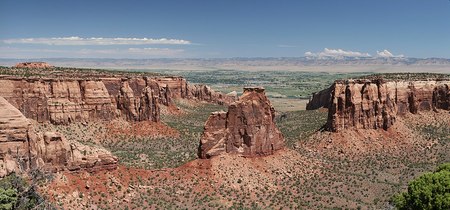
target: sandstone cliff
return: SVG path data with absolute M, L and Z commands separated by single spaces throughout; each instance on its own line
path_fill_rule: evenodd
M 321 91 L 314 93 L 313 94 L 306 107 L 307 110 L 311 110 L 321 108 L 328 108 L 328 107 L 330 103 L 332 91 L 332 88 L 328 88 Z
M 160 117 L 160 104 L 167 106 L 173 104 L 173 99 L 180 98 L 192 99 L 222 104 L 228 104 L 235 100 L 235 97 L 216 92 L 203 85 L 189 85 L 186 80 L 180 77 L 114 77 L 44 78 L 34 77 L 30 78 L 11 76 L 1 76 L 0 81 L 1 87 L 0 95 L 21 111 L 26 117 L 41 122 L 50 122 L 56 124 L 68 124 L 72 122 L 83 122 L 95 120 L 109 120 L 121 118 L 131 121 L 149 121 L 158 122 Z
M 228 108 L 228 112 L 213 112 L 205 124 L 204 132 L 201 138 L 199 149 L 199 158 L 209 158 L 224 153 L 229 153 L 238 154 L 249 157 L 273 154 L 273 152 L 284 147 L 284 138 L 282 134 L 276 126 L 274 121 L 275 111 L 269 100 L 265 95 L 263 88 L 244 88 L 244 92 L 237 102 L 231 104 Z
M 237 95 L 229 94 L 225 94 L 212 90 L 209 86 L 205 85 L 189 85 L 188 89 L 189 91 L 187 97 L 189 98 L 193 98 L 198 100 L 203 101 L 220 104 L 221 105 L 228 105 L 237 100 Z
M 357 80 L 337 81 L 328 89 L 322 92 L 327 94 L 315 94 L 307 107 L 311 109 L 319 107 L 324 107 L 329 108 L 329 113 L 327 127 L 330 131 L 337 131 L 349 128 L 376 129 L 380 128 L 387 129 L 394 124 L 397 117 L 409 113 L 415 114 L 421 111 L 435 111 L 439 109 L 449 110 L 450 98 L 450 93 L 449 89 L 450 81 L 443 80 L 391 81 L 386 81 L 382 79 Z
M 210 87 L 206 85 L 196 84 L 195 85 L 189 84 L 187 82 L 184 78 L 180 77 L 164 77 L 160 78 L 155 79 L 159 85 L 166 88 L 168 91 L 168 98 L 181 98 L 192 99 L 225 105 L 228 105 L 237 100 L 237 97 L 233 95 L 229 95 L 214 91 Z
M 148 120 L 157 122 L 159 119 L 159 113 L 158 106 L 160 91 L 151 89 L 147 84 L 152 82 L 144 79 L 123 79 L 118 78 L 86 79 L 30 78 L 26 79 L 13 77 L 0 78 L 0 83 L 3 87 L 0 91 L 0 95 L 21 111 L 26 117 L 41 122 L 49 121 L 55 124 L 67 124 L 74 121 L 107 120 L 111 120 L 120 117 L 134 121 L 140 121 Z
M 116 168 L 117 158 L 111 155 L 111 153 L 101 148 L 88 147 L 77 142 L 70 142 L 61 135 L 57 133 L 47 132 L 43 135 L 36 132 L 28 119 L 23 116 L 20 111 L 10 104 L 2 97 L 0 97 L 0 178 L 14 172 L 20 173 L 35 169 L 40 169 L 53 171 L 60 170 L 74 170 L 85 169 L 90 171 L 101 169 L 111 169 Z

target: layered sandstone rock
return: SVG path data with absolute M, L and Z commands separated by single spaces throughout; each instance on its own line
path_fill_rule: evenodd
M 85 169 L 90 171 L 101 169 L 112 169 L 116 167 L 117 159 L 109 152 L 101 148 L 88 147 L 77 142 L 70 142 L 64 138 L 61 134 L 48 132 L 43 135 L 36 132 L 28 119 L 23 116 L 20 111 L 10 104 L 2 97 L 0 97 L 0 178 L 14 172 L 25 172 L 34 169 L 40 169 L 52 171 L 63 170 L 74 170 Z
M 37 136 L 32 131 L 30 122 L 13 106 L 7 102 L 4 98 L 0 97 L 0 177 L 2 177 L 13 172 L 24 170 L 28 170 L 32 166 L 37 166 L 37 155 L 36 148 Z M 30 157 L 32 158 L 32 162 L 30 162 Z
M 53 67 L 49 64 L 45 62 L 25 62 L 21 63 L 17 63 L 14 67 L 19 68 L 49 68 Z
M 396 117 L 411 113 L 415 114 L 421 111 L 428 111 L 442 109 L 449 110 L 450 94 L 449 89 L 450 81 L 385 81 L 381 79 L 376 79 L 372 80 L 358 80 L 336 81 L 329 89 L 323 92 L 330 92 L 329 98 L 317 96 L 313 97 L 308 108 L 326 107 L 329 108 L 329 112 L 327 128 L 332 131 L 337 131 L 349 128 L 366 129 L 387 129 L 395 123 Z
M 175 98 L 173 99 L 179 98 L 192 99 L 225 105 L 228 105 L 237 100 L 237 96 L 232 94 L 224 94 L 220 92 L 215 91 L 206 85 L 196 84 L 192 85 L 187 83 L 185 79 L 181 77 L 164 77 L 162 78 L 157 78 L 156 81 L 160 86 L 165 87 L 168 91 L 169 98 Z
M 306 107 L 307 110 L 311 110 L 321 108 L 328 108 L 328 106 L 330 103 L 332 91 L 332 88 L 328 88 L 321 91 L 314 93 L 313 94 Z
M 205 85 L 190 85 L 188 88 L 189 92 L 188 97 L 194 98 L 198 100 L 205 101 L 222 105 L 228 105 L 237 100 L 237 94 L 229 93 L 231 94 L 225 94 L 212 90 L 209 86 Z
M 188 88 L 189 90 L 189 86 L 185 78 L 179 77 L 159 77 L 161 78 L 156 78 L 156 82 L 161 86 L 164 87 L 170 91 L 169 95 L 173 98 L 187 98 L 189 93 Z
M 167 106 L 173 104 L 173 99 L 182 98 L 198 100 L 221 104 L 229 104 L 237 98 L 216 92 L 205 85 L 188 85 L 185 79 L 178 77 L 128 77 L 82 78 L 26 78 L 10 76 L 1 76 L 0 81 L 0 95 L 21 111 L 26 117 L 41 122 L 50 122 L 54 124 L 68 124 L 72 122 L 83 122 L 99 120 L 110 120 L 121 118 L 130 121 L 149 121 L 158 122 L 160 118 L 160 104 Z
M 38 157 L 43 161 L 42 167 L 44 170 L 51 171 L 69 170 L 71 171 L 83 169 L 88 171 L 92 171 L 116 168 L 118 159 L 105 149 L 97 147 L 84 145 L 78 142 L 69 142 L 64 136 L 59 133 L 53 132 L 46 132 L 43 137 L 43 141 L 38 141 Z
M 160 89 L 157 83 L 147 78 L 133 78 L 129 79 L 113 78 L 91 79 L 61 79 L 51 78 L 47 79 L 33 78 L 26 79 L 11 77 L 5 77 L 0 79 L 0 83 L 3 87 L 0 91 L 0 96 L 2 96 L 23 113 L 28 118 L 41 122 L 49 121 L 55 124 L 68 124 L 72 122 L 83 122 L 95 120 L 110 120 L 118 118 L 122 118 L 132 121 L 159 121 L 159 101 L 168 101 L 164 95 L 164 90 Z
M 209 158 L 224 153 L 240 154 L 246 157 L 250 157 L 273 154 L 273 152 L 284 147 L 284 138 L 282 134 L 276 126 L 274 121 L 275 115 L 275 110 L 266 96 L 263 88 L 244 88 L 244 92 L 237 102 L 231 104 L 228 108 L 228 112 L 215 112 L 211 114 L 206 123 L 199 147 L 199 158 Z

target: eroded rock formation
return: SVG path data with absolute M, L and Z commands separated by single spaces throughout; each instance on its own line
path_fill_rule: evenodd
M 149 89 L 144 79 L 132 79 L 123 81 L 119 78 L 108 78 L 101 80 L 97 79 L 93 80 L 81 79 L 27 79 L 10 77 L 0 79 L 0 83 L 3 87 L 0 91 L 0 96 L 2 96 L 23 113 L 26 117 L 41 122 L 49 121 L 55 124 L 67 124 L 73 122 L 83 122 L 95 120 L 110 120 L 121 117 L 134 121 L 141 121 L 148 120 L 157 122 L 159 119 L 159 109 L 158 105 L 160 92 Z
M 329 108 L 329 112 L 327 128 L 332 131 L 337 131 L 349 128 L 366 129 L 387 129 L 394 124 L 397 117 L 409 113 L 415 114 L 421 111 L 428 111 L 442 109 L 449 110 L 450 98 L 450 93 L 449 89 L 450 81 L 385 81 L 382 79 L 376 79 L 372 80 L 358 80 L 336 81 L 329 89 L 314 95 L 308 106 L 309 109 L 323 107 Z
M 24 172 L 33 169 L 40 169 L 52 171 L 63 170 L 74 170 L 85 169 L 89 171 L 104 169 L 112 169 L 116 168 L 117 160 L 111 153 L 101 148 L 88 147 L 77 142 L 70 142 L 63 137 L 60 133 L 48 132 L 44 134 L 40 134 L 36 132 L 28 119 L 17 109 L 0 96 L 0 178 L 14 172 Z
M 160 104 L 167 106 L 173 104 L 173 99 L 180 98 L 194 99 L 222 104 L 228 104 L 235 100 L 235 97 L 216 92 L 203 85 L 188 85 L 185 79 L 178 77 L 138 77 L 74 78 L 26 78 L 10 76 L 2 76 L 0 80 L 1 85 L 0 94 L 27 117 L 40 122 L 48 121 L 55 124 L 68 124 L 72 122 L 84 122 L 96 120 L 109 120 L 121 118 L 131 121 L 149 121 L 158 122 L 160 117 Z
M 244 88 L 244 92 L 237 102 L 232 103 L 228 108 L 228 112 L 215 112 L 211 114 L 206 123 L 199 147 L 199 158 L 209 158 L 224 153 L 228 153 L 239 154 L 248 157 L 267 155 L 273 154 L 273 152 L 284 147 L 284 138 L 282 134 L 276 126 L 274 121 L 275 115 L 275 111 L 269 100 L 265 95 L 264 88 Z
M 220 92 L 216 92 L 207 85 L 195 84 L 188 84 L 184 78 L 178 77 L 165 77 L 161 78 L 156 78 L 157 83 L 163 87 L 165 87 L 168 91 L 169 98 L 181 98 L 192 99 L 225 105 L 228 105 L 237 100 L 237 96 L 232 94 L 224 94 Z
M 313 94 L 311 98 L 306 107 L 307 110 L 311 110 L 321 108 L 328 108 L 328 107 L 330 103 L 332 91 L 332 88 L 328 88 L 321 91 L 314 93 Z
M 27 170 L 31 167 L 34 167 L 38 165 L 37 157 L 36 144 L 30 144 L 30 142 L 38 142 L 37 136 L 32 131 L 31 123 L 13 106 L 7 102 L 4 98 L 0 97 L 0 177 L 2 177 L 13 172 L 23 170 Z
M 25 62 L 21 63 L 17 63 L 14 67 L 19 68 L 49 68 L 53 67 L 49 64 L 45 62 Z
M 225 94 L 212 90 L 209 86 L 205 85 L 189 85 L 189 91 L 188 96 L 189 98 L 193 98 L 201 101 L 205 101 L 213 103 L 215 103 L 223 105 L 228 105 L 235 101 L 236 101 L 237 97 L 238 96 L 232 93 L 228 94 Z

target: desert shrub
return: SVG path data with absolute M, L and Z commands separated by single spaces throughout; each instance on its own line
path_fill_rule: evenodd
M 0 188 L 0 209 L 13 209 L 13 208 L 16 203 L 18 199 L 17 190 L 13 188 L 10 188 L 6 189 Z
M 431 173 L 427 173 L 415 179 L 408 184 L 408 191 L 401 193 L 393 197 L 393 202 L 397 208 L 401 210 L 418 209 L 450 209 L 450 163 L 446 163 L 438 167 L 435 171 Z
M 44 178 L 45 174 L 38 171 L 31 171 L 32 181 L 28 181 L 22 177 L 15 174 L 11 174 L 1 179 L 0 180 L 0 210 L 7 209 L 53 209 L 55 208 L 36 191 L 36 186 L 37 184 L 49 179 L 49 177 L 45 177 Z

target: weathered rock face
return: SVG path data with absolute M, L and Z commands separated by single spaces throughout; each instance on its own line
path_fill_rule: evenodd
M 221 104 L 231 103 L 236 97 L 216 92 L 203 85 L 188 85 L 185 79 L 178 77 L 142 77 L 122 78 L 118 77 L 98 78 L 27 78 L 8 76 L 2 76 L 0 80 L 0 95 L 21 111 L 26 117 L 41 122 L 50 122 L 54 124 L 68 124 L 72 122 L 83 122 L 99 120 L 109 120 L 121 118 L 131 121 L 149 121 L 158 122 L 160 118 L 160 104 L 167 106 L 173 104 L 173 99 L 180 98 L 192 99 Z
M 22 62 L 24 63 L 19 63 L 14 66 L 14 67 L 19 68 L 49 68 L 53 67 L 49 64 L 45 62 Z
M 116 168 L 117 160 L 111 153 L 103 149 L 90 147 L 81 144 L 77 142 L 70 142 L 64 138 L 61 134 L 48 132 L 43 135 L 35 132 L 29 120 L 22 115 L 20 111 L 10 104 L 2 97 L 0 97 L 0 178 L 14 172 L 23 172 L 38 168 L 51 171 L 64 170 L 74 170 L 85 169 L 90 171 L 101 169 L 111 169 Z
M 306 107 L 307 110 L 311 110 L 321 108 L 328 108 L 328 107 L 330 103 L 332 91 L 332 88 L 328 88 L 326 89 L 325 89 L 316 93 L 313 93 L 313 95 L 308 103 Z
M 184 78 L 180 77 L 159 77 L 161 78 L 156 78 L 156 81 L 160 86 L 165 88 L 169 90 L 168 94 L 172 97 L 170 98 L 187 98 L 189 93 L 188 88 L 189 90 L 189 86 L 187 82 Z
M 190 85 L 188 88 L 189 92 L 188 97 L 197 99 L 198 100 L 205 101 L 222 105 L 228 105 L 237 100 L 237 95 L 231 94 L 225 94 L 212 90 L 209 86 L 205 85 Z
M 37 142 L 37 136 L 32 131 L 30 122 L 13 106 L 7 102 L 4 98 L 0 97 L 0 177 L 2 177 L 13 172 L 23 170 L 27 170 L 32 166 L 37 166 L 37 153 L 35 150 L 37 144 L 30 144 L 30 142 Z M 30 157 L 32 157 L 33 162 L 30 161 Z
M 130 79 L 112 78 L 105 78 L 92 80 L 80 79 L 27 79 L 8 77 L 0 79 L 0 83 L 3 87 L 0 91 L 0 96 L 2 96 L 23 113 L 26 117 L 41 122 L 49 121 L 55 124 L 68 124 L 75 121 L 81 122 L 97 120 L 112 120 L 120 117 L 131 121 L 159 121 L 159 101 L 167 101 L 163 91 L 155 81 L 147 78 L 134 78 Z
M 179 98 L 192 99 L 225 105 L 228 105 L 237 100 L 237 96 L 232 94 L 225 94 L 212 90 L 209 86 L 197 84 L 193 85 L 187 83 L 185 79 L 180 77 L 165 77 L 163 78 L 157 78 L 156 80 L 159 85 L 167 89 L 168 98 Z
M 415 114 L 421 111 L 428 111 L 440 109 L 449 110 L 450 95 L 449 90 L 450 81 L 385 81 L 378 79 L 376 80 L 366 80 L 336 81 L 326 92 L 330 92 L 328 100 L 326 97 L 313 97 L 308 108 L 325 107 L 329 108 L 329 112 L 327 128 L 332 131 L 337 131 L 349 128 L 374 129 L 382 128 L 387 129 L 395 123 L 396 117 L 409 113 Z
M 209 158 L 224 153 L 240 154 L 246 157 L 260 156 L 273 154 L 273 152 L 284 147 L 284 138 L 282 134 L 276 126 L 274 121 L 275 115 L 275 111 L 265 94 L 263 88 L 244 88 L 244 92 L 237 102 L 231 104 L 228 108 L 228 112 L 215 112 L 211 114 L 206 123 L 199 147 L 199 158 Z

